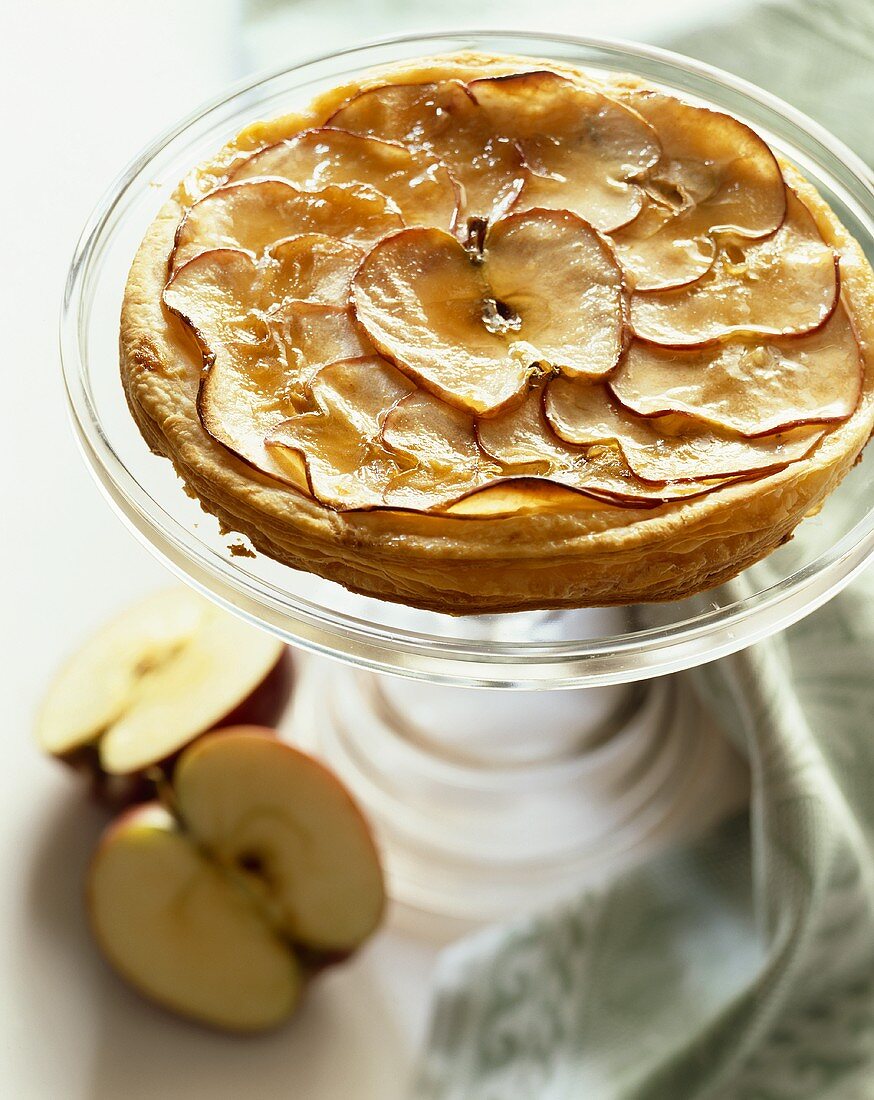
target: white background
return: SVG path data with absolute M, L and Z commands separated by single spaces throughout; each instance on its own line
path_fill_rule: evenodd
M 55 665 L 100 621 L 140 593 L 166 583 L 167 575 L 122 527 L 97 492 L 75 449 L 66 420 L 56 346 L 57 320 L 66 268 L 80 226 L 108 183 L 147 139 L 255 65 L 274 64 L 352 40 L 415 26 L 509 25 L 646 38 L 666 22 L 700 8 L 699 0 L 555 3 L 547 20 L 541 3 L 517 4 L 519 18 L 510 18 L 508 0 L 421 5 L 307 0 L 284 5 L 252 0 L 245 12 L 228 0 L 101 0 L 93 2 L 7 0 L 0 8 L 0 94 L 3 140 L 0 198 L 3 243 L 0 321 L 3 355 L 0 455 L 3 589 L 0 670 L 5 760 L 0 822 L 0 1093 L 17 1099 L 46 1098 L 232 1097 L 385 1100 L 401 1097 L 424 1016 L 432 950 L 423 939 L 392 929 L 380 935 L 357 962 L 323 978 L 292 1026 L 263 1039 L 231 1040 L 183 1024 L 145 1005 L 110 974 L 89 943 L 81 902 L 83 871 L 103 819 L 71 776 L 39 755 L 29 740 L 33 713 Z M 301 19 L 293 35 L 288 32 L 288 11 Z

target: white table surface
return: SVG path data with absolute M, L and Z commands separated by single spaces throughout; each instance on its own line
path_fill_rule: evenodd
M 66 269 L 80 226 L 107 183 L 152 135 L 244 73 L 253 55 L 266 56 L 264 25 L 242 34 L 238 6 L 226 0 L 91 0 L 9 0 L 0 7 L 0 87 L 5 137 L 0 178 L 3 241 L 0 303 L 5 399 L 2 411 L 2 630 L 0 634 L 0 680 L 6 761 L 0 801 L 0 1094 L 19 1100 L 138 1097 L 300 1097 L 309 1100 L 394 1100 L 402 1096 L 424 1022 L 428 979 L 436 949 L 430 937 L 389 926 L 354 962 L 321 978 L 292 1026 L 260 1039 L 232 1040 L 186 1025 L 146 1005 L 111 974 L 90 943 L 81 903 L 83 872 L 104 816 L 88 803 L 76 779 L 38 754 L 31 742 L 32 715 L 55 667 L 83 636 L 126 602 L 167 582 L 167 574 L 125 530 L 103 501 L 79 457 L 66 421 L 56 346 L 57 317 Z M 656 6 L 631 0 L 564 30 L 614 31 L 632 38 Z M 324 14 L 332 0 L 304 0 L 299 8 L 322 12 L 312 27 L 312 47 L 324 47 Z M 498 23 L 499 4 L 477 6 L 480 21 Z M 677 0 L 673 7 L 689 11 L 691 0 Z M 282 50 L 274 35 L 269 49 Z

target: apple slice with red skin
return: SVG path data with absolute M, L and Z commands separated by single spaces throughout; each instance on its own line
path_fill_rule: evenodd
M 655 129 L 662 146 L 662 156 L 640 180 L 648 201 L 638 216 L 613 236 L 617 251 L 637 290 L 652 290 L 687 285 L 709 271 L 717 254 L 716 237 L 725 234 L 759 239 L 772 233 L 782 224 L 787 208 L 783 175 L 771 148 L 750 128 L 731 116 L 685 102 L 660 92 L 652 90 L 627 94 L 626 101 Z
M 824 435 L 823 427 L 808 425 L 750 439 L 709 426 L 686 416 L 660 417 L 652 421 L 634 415 L 620 406 L 605 384 L 558 378 L 549 383 L 545 403 L 546 416 L 559 438 L 579 445 L 608 444 L 619 448 L 632 472 L 641 480 L 656 482 L 682 482 L 732 478 L 773 472 L 807 456 Z
M 604 232 L 614 230 L 632 220 L 642 207 L 643 193 L 635 180 L 658 161 L 661 151 L 656 131 L 635 111 L 595 90 L 549 70 L 476 79 L 467 88 L 488 119 L 489 127 L 520 146 L 529 171 L 513 211 L 538 207 L 569 210 Z
M 460 191 L 446 166 L 419 152 L 415 152 L 398 143 L 328 127 L 306 131 L 286 141 L 269 146 L 255 153 L 233 172 L 232 180 L 264 176 L 285 179 L 304 190 L 317 191 L 331 184 L 364 184 L 385 195 L 394 202 L 407 225 L 428 225 L 454 230 L 460 201 Z
M 307 977 L 322 959 L 330 961 L 353 952 L 376 930 L 383 912 L 385 897 L 381 866 L 368 826 L 341 783 L 318 762 L 256 727 L 238 727 L 207 736 L 183 753 L 175 770 L 168 806 L 153 802 L 134 809 L 108 828 L 91 863 L 87 895 L 90 923 L 99 946 L 116 971 L 144 996 L 185 1017 L 228 1031 L 252 1032 L 275 1026 L 291 1015 L 299 1001 Z
M 364 186 L 330 185 L 317 192 L 301 190 L 285 180 L 256 178 L 227 184 L 212 191 L 189 208 L 179 225 L 171 258 L 171 268 L 176 269 L 202 252 L 222 248 L 241 249 L 258 258 L 280 240 L 292 236 L 317 233 L 333 237 L 356 247 L 367 249 L 383 236 L 403 226 L 401 214 L 392 202 L 379 192 Z
M 312 407 L 278 424 L 265 439 L 265 445 L 275 463 L 293 470 L 304 469 L 309 493 L 326 506 L 339 510 L 375 508 L 383 506 L 385 488 L 407 467 L 386 446 L 382 437 L 384 422 L 391 410 L 415 389 L 409 380 L 392 365 L 379 357 L 333 363 L 320 371 L 312 380 L 309 387 Z
M 450 404 L 473 415 L 494 415 L 522 399 L 529 377 L 543 367 L 572 376 L 602 377 L 615 367 L 623 346 L 625 297 L 621 271 L 606 240 L 581 219 L 565 211 L 535 210 L 508 216 L 483 232 L 482 240 L 467 248 L 447 233 L 436 229 L 408 229 L 382 240 L 366 257 L 353 281 L 352 300 L 357 319 L 380 352 L 416 382 Z
M 787 215 L 779 230 L 762 240 L 721 239 L 713 265 L 700 279 L 678 289 L 634 293 L 631 298 L 630 319 L 634 334 L 648 342 L 670 347 L 690 347 L 721 341 L 737 335 L 788 336 L 805 335 L 825 323 L 837 305 L 840 287 L 837 256 L 821 237 L 812 216 L 800 199 L 787 187 Z
M 164 302 L 197 336 L 205 366 L 196 403 L 205 431 L 243 460 L 274 478 L 301 487 L 299 472 L 275 461 L 264 441 L 273 428 L 308 405 L 307 384 L 322 367 L 339 360 L 372 356 L 374 351 L 346 307 L 299 300 L 292 296 L 304 291 L 317 298 L 335 298 L 336 285 L 332 283 L 332 259 L 339 264 L 341 283 L 359 253 L 339 244 L 340 251 L 326 247 L 321 237 L 309 235 L 282 242 L 270 250 L 274 263 L 256 264 L 246 253 L 223 248 L 200 254 L 176 270 L 164 291 Z
M 338 109 L 327 121 L 326 126 L 399 143 L 444 165 L 461 188 L 459 225 L 464 226 L 471 216 L 494 222 L 510 209 L 522 189 L 529 172 L 518 144 L 493 131 L 488 119 L 464 84 L 455 80 L 434 83 L 382 85 L 362 91 Z
M 608 384 L 620 403 L 639 415 L 650 417 L 673 413 L 687 414 L 722 429 L 752 437 L 807 423 L 835 423 L 848 419 L 858 404 L 864 376 L 861 352 L 851 321 L 841 303 L 826 323 L 810 335 L 751 341 L 735 340 L 714 346 L 690 349 L 664 349 L 634 340 Z
M 247 722 L 269 725 L 278 721 L 290 698 L 293 678 L 290 651 L 274 638 L 220 609 L 188 589 L 176 588 L 153 594 L 128 609 L 90 638 L 61 670 L 49 688 L 36 722 L 36 740 L 44 751 L 88 774 L 102 800 L 117 804 L 154 794 L 154 781 L 170 770 L 180 750 L 209 730 L 228 723 Z
M 517 475 L 538 475 L 547 480 L 620 507 L 644 508 L 703 494 L 727 483 L 726 479 L 655 484 L 641 480 L 630 469 L 617 445 L 572 445 L 560 438 L 551 427 L 544 410 L 544 390 L 532 388 L 523 404 L 495 418 L 478 420 L 476 431 L 481 449 L 499 463 L 507 473 Z

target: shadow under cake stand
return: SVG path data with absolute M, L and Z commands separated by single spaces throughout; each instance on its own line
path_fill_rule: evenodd
M 818 514 L 802 522 L 793 540 L 729 584 L 695 598 L 657 606 L 453 618 L 371 600 L 252 552 L 240 536 L 228 535 L 185 494 L 169 463 L 150 454 L 130 417 L 118 377 L 117 338 L 121 293 L 134 251 L 159 207 L 191 166 L 206 158 L 249 122 L 302 107 L 313 95 L 375 64 L 468 48 L 543 57 L 603 70 L 636 72 L 650 81 L 730 111 L 748 122 L 813 181 L 868 252 L 874 251 L 874 193 L 869 172 L 847 148 L 784 103 L 726 74 L 657 49 L 612 42 L 513 32 L 468 32 L 404 37 L 326 56 L 247 83 L 197 112 L 149 146 L 112 186 L 85 228 L 71 265 L 61 323 L 61 349 L 72 420 L 84 457 L 109 501 L 133 532 L 174 572 L 213 600 L 309 653 L 296 706 L 295 733 L 342 775 L 376 826 L 394 897 L 421 909 L 477 920 L 500 916 L 558 897 L 677 835 L 703 826 L 737 805 L 743 794 L 743 768 L 677 673 L 748 646 L 787 627 L 822 604 L 851 580 L 874 553 L 874 494 L 870 458 L 855 468 Z

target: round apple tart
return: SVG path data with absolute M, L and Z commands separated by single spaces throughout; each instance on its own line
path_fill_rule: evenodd
M 227 529 L 244 533 L 262 553 L 374 597 L 456 614 L 678 599 L 722 583 L 777 547 L 837 484 L 862 451 L 874 425 L 874 277 L 860 249 L 812 186 L 743 122 L 627 77 L 610 77 L 523 58 L 463 54 L 375 71 L 319 97 L 304 113 L 254 124 L 184 180 L 152 225 L 136 256 L 126 289 L 121 324 L 121 372 L 131 411 L 151 449 L 170 458 L 186 486 Z

